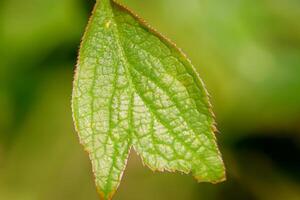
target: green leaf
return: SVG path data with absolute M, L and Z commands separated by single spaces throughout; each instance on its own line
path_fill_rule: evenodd
M 73 96 L 73 111 L 75 124 L 81 141 L 91 159 L 97 187 L 103 199 L 111 199 L 119 184 L 124 171 L 131 146 L 142 157 L 143 163 L 153 170 L 192 173 L 197 180 L 216 183 L 225 179 L 225 172 L 222 160 L 215 141 L 214 130 L 214 119 L 211 111 L 207 93 L 199 77 L 188 59 L 173 44 L 146 25 L 132 13 L 122 6 L 110 0 L 97 1 L 93 14 L 82 41 L 74 83 Z

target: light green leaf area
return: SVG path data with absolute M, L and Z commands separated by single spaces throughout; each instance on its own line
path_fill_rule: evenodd
M 119 184 L 126 165 L 129 152 L 132 147 L 141 156 L 143 163 L 153 170 L 190 173 L 199 181 L 215 183 L 224 180 L 225 172 L 221 156 L 217 147 L 214 134 L 214 121 L 206 91 L 200 79 L 190 62 L 174 45 L 144 24 L 133 14 L 123 7 L 109 0 L 102 0 L 97 3 L 83 39 L 80 50 L 77 69 L 74 82 L 73 99 L 73 106 L 74 120 L 81 142 L 89 154 L 92 164 L 97 187 L 103 199 L 111 199 Z

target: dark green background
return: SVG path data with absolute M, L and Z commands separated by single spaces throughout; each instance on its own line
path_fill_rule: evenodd
M 140 159 L 133 153 L 130 158 L 124 178 L 116 195 L 116 200 L 240 200 L 296 200 L 300 198 L 300 0 L 123 0 L 121 1 L 182 48 L 193 62 L 209 90 L 217 119 L 219 132 L 217 136 L 227 169 L 228 181 L 217 185 L 207 184 L 199 184 L 189 175 L 153 173 L 142 165 Z M 72 124 L 71 101 L 72 78 L 80 39 L 94 3 L 94 0 L 0 0 L 0 200 L 93 200 L 98 199 L 94 184 L 88 157 L 80 145 Z

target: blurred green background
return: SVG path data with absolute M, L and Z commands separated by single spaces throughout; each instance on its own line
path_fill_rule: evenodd
M 203 79 L 210 93 L 220 132 L 217 136 L 227 169 L 228 177 L 226 182 L 215 185 L 205 183 L 199 184 L 189 175 L 154 173 L 142 166 L 140 159 L 132 152 L 124 178 L 116 195 L 115 200 L 240 200 L 300 200 L 300 0 L 122 0 L 121 2 L 136 12 L 154 27 L 172 40 L 187 53 Z M 83 151 L 73 127 L 70 102 L 71 98 L 72 79 L 79 43 L 95 0 L 0 0 L 0 200 L 94 200 L 98 199 L 87 154 Z

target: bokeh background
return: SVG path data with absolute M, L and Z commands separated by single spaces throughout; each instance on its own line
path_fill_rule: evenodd
M 207 183 L 198 184 L 190 175 L 154 173 L 142 166 L 140 159 L 132 152 L 123 180 L 115 197 L 116 200 L 257 200 L 300 200 L 300 0 L 122 0 L 121 2 L 133 10 L 184 50 L 193 62 L 208 88 L 217 118 L 219 132 L 217 136 L 227 169 L 227 182 L 215 185 Z M 95 0 L 0 0 L 0 200 L 98 200 L 88 157 L 79 144 L 78 139 L 73 127 L 70 102 L 71 98 L 72 79 L 79 43 Z

